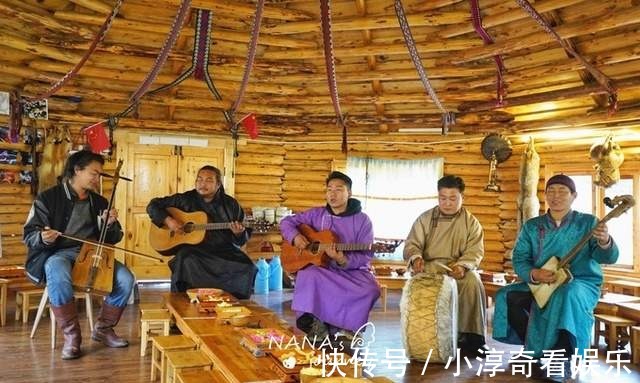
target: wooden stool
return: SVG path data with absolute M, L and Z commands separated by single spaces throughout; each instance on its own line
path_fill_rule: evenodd
M 5 325 L 6 317 L 7 295 L 7 286 L 9 281 L 6 279 L 0 279 L 0 326 L 4 326 Z
M 196 345 L 191 339 L 183 335 L 170 335 L 168 336 L 155 336 L 151 338 L 152 344 L 151 369 L 151 381 L 155 381 L 157 377 L 156 374 L 156 368 L 160 373 L 161 383 L 165 383 L 166 371 L 166 360 L 164 354 L 167 351 L 195 349 Z
M 34 289 L 30 290 L 24 290 L 16 292 L 16 303 L 15 318 L 16 322 L 20 320 L 21 313 L 22 314 L 22 322 L 27 324 L 30 310 L 39 308 L 39 304 L 36 303 L 32 304 L 32 298 L 36 298 L 41 299 L 44 289 Z
M 150 339 L 149 334 L 161 335 L 168 336 L 170 331 L 170 321 L 171 317 L 170 312 L 167 311 L 163 312 L 146 312 L 141 315 L 141 348 L 140 355 L 145 357 L 146 353 L 147 345 Z
M 162 303 L 140 303 L 138 306 L 141 313 L 142 314 L 146 312 L 168 312 L 168 310 L 164 304 Z
M 207 371 L 211 368 L 212 364 L 211 360 L 200 350 L 194 350 L 192 351 L 169 351 L 165 353 L 165 355 L 167 362 L 167 379 L 164 381 L 172 383 L 176 382 L 177 375 L 182 372 L 182 370 L 190 368 L 202 368 Z
M 213 369 L 215 370 L 195 371 L 182 372 L 177 375 L 177 381 L 180 383 L 227 383 L 228 381 L 220 371 Z
M 637 323 L 636 322 L 628 319 L 611 315 L 601 314 L 595 314 L 594 340 L 596 348 L 599 341 L 599 336 L 603 336 L 608 345 L 608 350 L 615 351 L 618 347 L 618 343 L 624 341 L 630 341 L 629 328 Z M 604 327 L 602 330 L 600 324 L 604 323 Z
M 383 312 L 387 312 L 387 297 L 388 289 L 387 285 L 383 284 L 381 284 L 379 285 L 380 289 L 380 293 L 381 303 L 383 310 Z
M 38 308 L 30 337 L 34 338 L 36 331 L 45 308 L 49 301 L 48 290 L 45 286 Z M 74 295 L 75 299 L 85 299 L 86 310 L 90 328 L 92 331 L 94 326 L 93 317 L 93 312 L 91 295 L 88 293 L 82 293 L 76 292 Z M 49 308 L 51 324 L 51 348 L 55 350 L 56 338 L 56 329 L 55 316 L 52 309 Z
M 640 364 L 640 326 L 633 326 L 631 329 L 631 346 L 632 362 L 635 364 Z

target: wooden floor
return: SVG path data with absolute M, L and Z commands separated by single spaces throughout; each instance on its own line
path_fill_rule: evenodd
M 109 349 L 91 340 L 85 314 L 81 312 L 84 339 L 82 345 L 84 356 L 78 360 L 62 361 L 59 356 L 63 337 L 58 336 L 57 349 L 51 350 L 50 343 L 49 318 L 42 319 L 34 340 L 29 338 L 35 312 L 32 312 L 29 324 L 16 323 L 13 319 L 15 305 L 10 301 L 7 315 L 8 323 L 0 329 L 0 383 L 69 382 L 148 382 L 150 375 L 150 354 L 143 358 L 139 356 L 140 349 L 138 324 L 139 317 L 135 306 L 131 306 L 126 310 L 121 322 L 117 327 L 117 333 L 130 339 L 130 347 L 123 349 Z M 386 376 L 397 382 L 520 382 L 527 380 L 520 376 L 511 376 L 506 362 L 501 365 L 507 372 L 498 372 L 491 378 L 488 372 L 482 371 L 476 376 L 481 362 L 473 359 L 471 369 L 463 361 L 460 366 L 460 374 L 455 377 L 456 367 L 454 362 L 447 371 L 443 365 L 429 365 L 424 376 L 420 375 L 424 364 L 411 361 L 404 376 L 399 376 L 403 371 L 390 369 L 382 360 L 387 358 L 386 349 L 402 349 L 398 306 L 400 291 L 389 291 L 389 312 L 383 313 L 378 303 L 370 317 L 376 327 L 375 340 L 370 351 L 376 353 L 377 366 L 372 369 L 375 376 Z M 622 370 L 620 376 L 615 376 L 615 368 L 606 374 L 608 366 L 602 356 L 597 376 L 580 377 L 579 382 L 601 382 L 614 379 L 617 383 L 640 382 L 640 373 L 637 367 L 628 365 L 631 373 Z M 291 291 L 255 296 L 255 300 L 277 312 L 293 324 L 294 313 L 290 310 Z M 164 284 L 140 285 L 140 302 L 160 302 L 162 293 L 168 291 L 168 285 Z M 504 352 L 508 356 L 510 351 L 518 348 L 498 343 L 490 339 L 489 346 Z M 600 344 L 600 355 L 606 355 L 604 344 Z M 623 359 L 630 359 L 625 353 Z

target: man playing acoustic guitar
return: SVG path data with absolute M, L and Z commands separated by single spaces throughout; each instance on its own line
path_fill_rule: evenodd
M 330 261 L 323 266 L 312 265 L 297 271 L 292 308 L 297 314 L 297 327 L 306 332 L 310 340 L 323 341 L 327 335 L 343 336 L 349 341 L 357 330 L 368 321 L 369 312 L 380 294 L 377 282 L 369 270 L 373 252 L 369 250 L 365 251 L 337 251 L 335 242 L 324 250 Z M 286 218 L 280 223 L 283 239 L 299 249 L 306 249 L 311 243 L 299 230 L 299 225 L 307 225 L 317 231 L 329 230 L 339 238 L 340 242 L 352 244 L 372 244 L 374 239 L 372 225 L 368 216 L 361 211 L 360 201 L 351 197 L 352 181 L 348 176 L 340 172 L 335 171 L 330 173 L 326 181 L 326 206 L 313 208 L 307 211 Z
M 166 208 L 172 207 L 187 212 L 205 211 L 209 223 L 229 223 L 228 229 L 220 230 L 207 230 L 203 242 L 196 244 L 185 244 L 178 247 L 174 257 L 169 263 L 172 272 L 171 279 L 171 292 L 183 292 L 191 288 L 209 287 L 222 289 L 241 299 L 246 299 L 250 297 L 257 270 L 250 258 L 239 248 L 248 241 L 251 229 L 246 229 L 241 223 L 244 219 L 244 211 L 235 199 L 225 193 L 220 170 L 207 164 L 198 171 L 194 189 L 189 191 L 162 198 L 153 198 L 147 206 L 147 211 L 153 223 L 159 227 L 165 225 L 169 229 L 167 233 L 174 233 L 178 235 L 183 232 L 183 225 L 187 222 L 181 222 L 170 215 Z
M 579 356 L 589 347 L 591 330 L 594 323 L 593 311 L 599 299 L 603 276 L 600 264 L 616 263 L 619 252 L 604 223 L 597 224 L 597 217 L 572 210 L 571 206 L 577 196 L 574 180 L 565 175 L 555 175 L 546 182 L 545 195 L 548 210 L 546 214 L 528 220 L 522 228 L 513 251 L 513 267 L 523 283 L 517 283 L 500 289 L 497 294 L 493 327 L 493 337 L 500 342 L 523 345 L 533 358 L 541 358 L 546 350 L 562 350 L 567 361 L 563 362 L 563 373 L 552 374 L 547 371 L 547 375 L 553 381 L 571 381 L 571 356 L 576 348 Z M 568 266 L 573 278 L 556 289 L 542 309 L 534 300 L 528 284 L 555 283 L 556 273 L 541 267 L 552 257 L 565 258 L 580 239 L 586 236 L 588 240 Z

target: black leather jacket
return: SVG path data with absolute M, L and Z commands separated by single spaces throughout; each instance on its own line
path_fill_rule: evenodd
M 47 258 L 60 248 L 60 238 L 51 244 L 46 244 L 42 241 L 41 232 L 45 226 L 63 233 L 66 229 L 74 207 L 78 197 L 68 183 L 65 181 L 44 191 L 37 196 L 32 206 L 23 231 L 23 241 L 28 248 L 27 259 L 25 265 L 26 272 L 31 281 L 38 285 L 44 284 L 44 264 Z M 100 227 L 98 218 L 100 213 L 108 208 L 108 201 L 100 195 L 94 192 L 89 192 L 90 211 L 94 218 L 94 237 L 99 238 Z M 107 228 L 106 242 L 113 244 L 119 242 L 123 236 L 121 225 L 117 220 Z

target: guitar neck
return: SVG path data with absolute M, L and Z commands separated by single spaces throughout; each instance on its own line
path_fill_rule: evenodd
M 218 230 L 229 229 L 231 225 L 229 222 L 224 222 L 222 223 L 216 223 L 198 224 L 194 224 L 192 228 L 194 229 L 192 230 Z M 243 226 L 247 227 L 251 227 L 252 225 L 248 223 L 243 223 Z
M 372 244 L 361 244 L 357 243 L 353 244 L 337 243 L 336 246 L 336 250 L 341 251 L 355 251 L 372 250 Z

